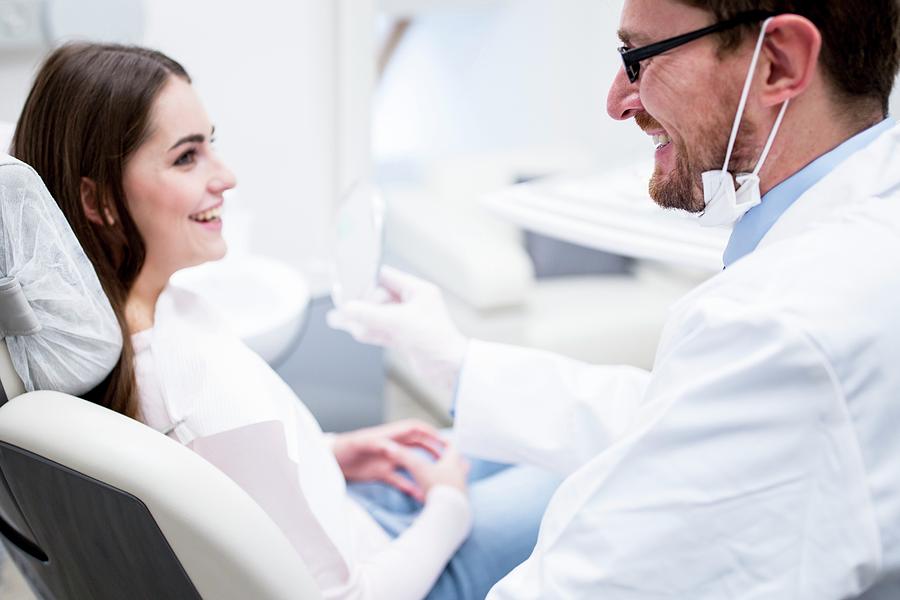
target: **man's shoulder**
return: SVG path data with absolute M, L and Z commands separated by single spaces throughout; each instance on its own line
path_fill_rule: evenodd
M 889 197 L 873 197 L 851 203 L 822 217 L 798 234 L 759 249 L 737 263 L 725 275 L 738 285 L 750 285 L 761 297 L 770 294 L 785 299 L 797 294 L 804 299 L 808 293 L 828 293 L 837 300 L 851 299 L 873 290 L 883 290 L 889 286 L 900 285 L 900 193 Z
M 871 202 L 885 205 L 866 207 L 859 203 L 853 209 L 829 219 L 801 234 L 758 250 L 737 262 L 689 295 L 674 308 L 673 315 L 682 326 L 689 328 L 706 327 L 713 323 L 727 323 L 752 329 L 765 322 L 777 321 L 788 325 L 823 349 L 836 360 L 845 360 L 851 347 L 880 347 L 900 349 L 900 311 L 895 310 L 900 293 L 900 200 L 874 198 Z

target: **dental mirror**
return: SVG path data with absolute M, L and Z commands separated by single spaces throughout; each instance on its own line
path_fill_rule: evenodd
M 335 253 L 333 271 L 331 296 L 335 306 L 339 307 L 349 300 L 358 300 L 368 297 L 376 288 L 382 255 L 385 206 L 381 195 L 373 183 L 366 181 L 357 181 L 342 198 L 335 215 Z

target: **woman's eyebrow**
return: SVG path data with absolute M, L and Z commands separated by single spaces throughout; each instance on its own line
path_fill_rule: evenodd
M 201 143 L 205 141 L 205 136 L 201 134 L 192 134 L 181 138 L 169 149 L 170 151 L 176 148 L 181 145 L 188 143 Z
M 190 135 L 180 138 L 173 146 L 169 148 L 169 152 L 181 145 L 188 143 L 203 143 L 207 138 L 202 134 L 190 134 Z M 214 137 L 215 131 L 215 126 L 212 126 L 210 134 L 210 138 Z

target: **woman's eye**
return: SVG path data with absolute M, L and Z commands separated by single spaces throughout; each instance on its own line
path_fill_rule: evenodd
M 196 155 L 196 150 L 190 149 L 185 152 L 178 157 L 174 164 L 176 166 L 183 166 L 191 164 L 194 162 Z

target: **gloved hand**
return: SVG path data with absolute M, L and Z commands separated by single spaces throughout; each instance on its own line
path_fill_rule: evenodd
M 458 330 L 448 314 L 440 289 L 431 283 L 389 267 L 383 267 L 379 274 L 380 296 L 370 301 L 349 301 L 327 314 L 327 322 L 333 328 L 346 331 L 358 341 L 397 350 L 408 359 L 421 376 L 449 391 L 455 388 L 469 341 Z

